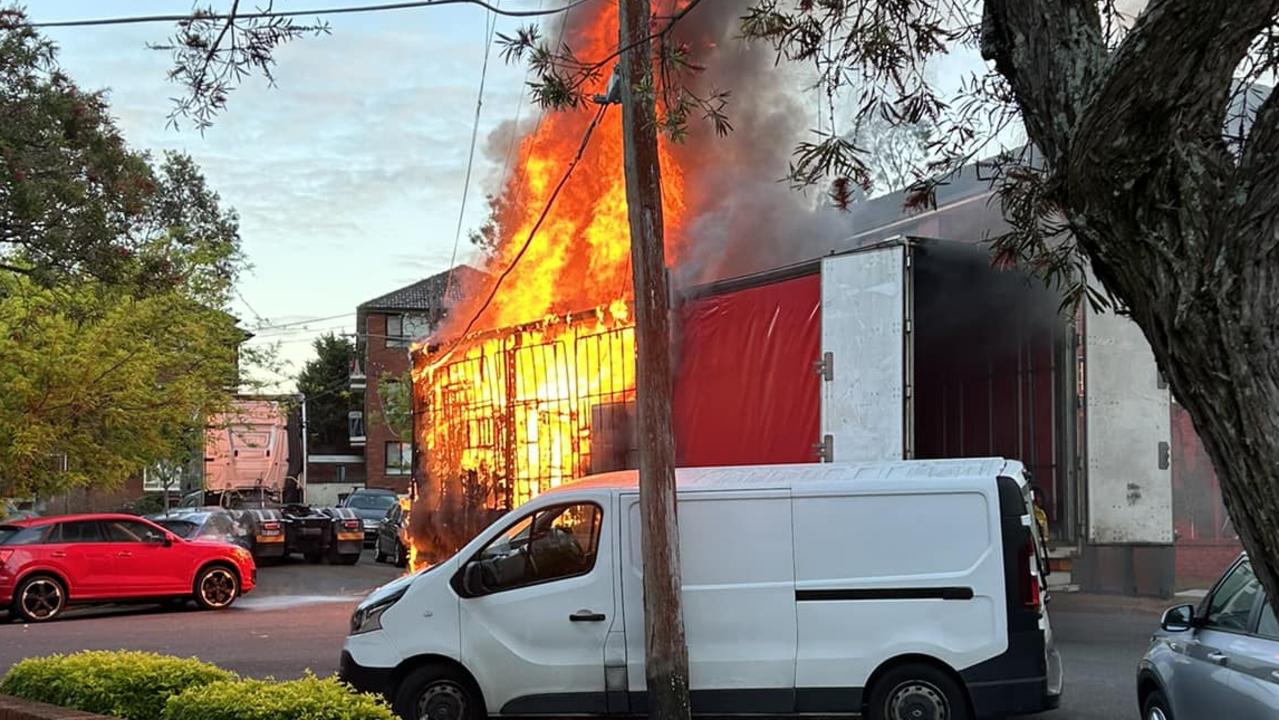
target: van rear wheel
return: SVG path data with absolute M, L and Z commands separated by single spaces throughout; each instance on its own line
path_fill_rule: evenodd
M 871 690 L 868 712 L 868 720 L 971 720 L 971 716 L 963 689 L 951 676 L 936 668 L 925 664 L 909 664 L 892 669 L 877 680 Z
M 396 696 L 393 708 L 397 716 L 405 720 L 480 720 L 486 716 L 482 707 L 482 701 L 467 678 L 449 667 L 432 665 L 419 668 L 410 673 L 401 684 Z

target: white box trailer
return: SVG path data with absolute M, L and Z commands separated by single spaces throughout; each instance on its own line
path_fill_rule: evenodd
M 1145 591 L 1167 592 L 1171 585 L 1173 536 L 1170 398 L 1149 346 L 1137 325 L 1122 314 L 1085 307 L 1075 317 L 1062 317 L 1055 297 L 1030 279 L 998 272 L 989 268 L 986 252 L 969 245 L 926 240 L 896 239 L 861 250 L 830 256 L 821 260 L 823 381 L 821 443 L 828 458 L 840 462 L 981 454 L 982 450 L 1018 457 L 1034 469 L 1041 486 L 1050 490 L 1056 540 L 1083 547 L 1085 575 L 1120 577 L 1109 582 L 1108 589 L 1137 590 L 1132 567 L 1144 561 L 1158 565 Z M 1048 366 L 1017 349 L 1017 363 L 992 361 L 984 346 L 1005 332 L 1030 337 L 1043 332 L 1055 346 Z M 997 395 L 1001 375 L 1017 374 L 1016 394 Z M 1000 437 L 995 425 L 1013 419 L 1018 438 Z M 1044 372 L 1055 389 L 1048 395 L 1035 391 Z M 988 417 L 990 428 L 976 428 L 976 442 L 961 436 Z

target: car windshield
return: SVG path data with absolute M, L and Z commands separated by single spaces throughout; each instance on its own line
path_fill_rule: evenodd
M 195 523 L 184 520 L 170 520 L 157 520 L 158 524 L 182 538 L 187 539 L 193 538 L 200 527 Z
M 0 545 L 4 545 L 6 541 L 17 533 L 20 529 L 18 526 L 0 525 Z
M 397 499 L 395 495 L 369 494 L 355 494 L 350 497 L 348 501 L 348 507 L 355 509 L 372 510 L 378 510 L 385 511 L 397 503 Z

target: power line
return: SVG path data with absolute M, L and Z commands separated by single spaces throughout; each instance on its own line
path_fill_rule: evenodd
M 314 323 L 323 322 L 356 315 L 355 311 L 324 317 L 314 318 L 262 326 L 251 328 L 249 330 L 265 331 Z
M 498 15 L 491 13 L 487 16 L 485 49 L 482 65 L 474 120 L 469 149 L 467 166 L 453 247 L 449 263 L 443 296 L 447 303 L 463 225 L 473 167 L 488 67 Z M 500 6 L 501 0 L 495 0 Z
M 575 156 L 548 199 L 535 224 L 529 232 L 522 246 L 505 270 L 501 273 L 490 290 L 485 300 L 449 349 L 450 354 L 470 332 L 475 324 L 490 305 L 502 283 L 511 274 L 531 245 L 532 241 L 549 213 L 563 188 L 580 162 L 588 145 L 590 139 L 609 106 L 604 103 L 587 127 Z
M 458 4 L 477 5 L 499 15 L 516 18 L 545 16 L 562 13 L 593 0 L 576 0 L 560 8 L 531 10 L 503 10 L 484 0 L 417 0 L 410 2 L 402 2 L 360 6 L 344 6 L 306 10 L 282 11 L 263 11 L 229 14 L 207 13 L 196 13 L 177 15 L 130 16 L 79 20 L 28 22 L 25 26 L 39 28 L 80 27 L 167 22 L 187 22 L 195 20 L 212 20 L 261 19 L 376 12 Z

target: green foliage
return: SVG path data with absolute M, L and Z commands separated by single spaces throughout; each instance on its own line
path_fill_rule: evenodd
M 227 405 L 238 378 L 236 347 L 242 336 L 233 318 L 174 291 L 136 298 L 116 288 L 92 284 L 46 289 L 25 276 L 0 274 L 0 397 L 0 495 L 46 494 L 74 486 L 113 486 L 160 461 L 185 459 L 201 444 L 204 419 Z
M 390 710 L 375 696 L 355 694 L 334 678 L 321 679 L 310 675 L 295 681 L 281 682 L 238 679 L 235 674 L 199 660 L 130 651 L 89 651 L 24 660 L 13 666 L 0 682 L 0 694 L 131 720 L 277 720 L 288 717 L 309 720 L 395 720 Z
M 353 342 L 348 338 L 327 333 L 313 340 L 315 357 L 309 360 L 297 377 L 298 391 L 308 396 L 308 423 L 313 451 L 334 451 L 346 445 L 348 429 L 348 413 L 352 405 L 351 395 L 347 386 L 349 379 L 350 363 L 356 352 Z
M 184 691 L 235 678 L 234 674 L 194 659 L 183 659 L 142 652 L 114 652 L 88 651 L 65 656 L 61 655 L 24 660 L 13 666 L 0 682 L 0 693 L 36 701 L 132 720 L 161 720 L 164 716 L 166 701 Z
M 278 720 L 284 718 L 296 718 L 310 720 L 394 720 L 395 716 L 383 702 L 372 695 L 352 693 L 348 687 L 333 678 L 320 679 L 309 675 L 299 680 L 283 682 L 249 680 L 217 683 L 195 688 L 169 699 L 163 716 L 164 720 Z
M 59 70 L 54 46 L 32 29 L 20 11 L 0 8 L 0 192 L 0 436 L 0 495 L 54 492 L 79 485 L 111 486 L 158 464 L 183 464 L 202 444 L 204 418 L 224 407 L 240 383 L 240 360 L 270 361 L 271 349 L 256 348 L 239 358 L 236 350 L 245 338 L 225 309 L 244 265 L 236 213 L 223 207 L 194 162 L 184 154 L 168 153 L 155 164 L 148 155 L 128 148 L 111 118 L 105 94 L 84 92 Z
M 129 150 L 111 120 L 104 94 L 84 92 L 57 69 L 54 45 L 37 34 L 17 11 L 0 9 L 0 105 L 5 119 L 0 125 L 0 261 L 7 269 L 21 271 L 48 283 L 69 276 L 89 276 L 117 282 L 130 273 L 136 248 L 128 231 L 147 211 L 146 199 L 156 185 L 144 155 Z
M 383 422 L 401 442 L 412 442 L 412 398 L 411 394 L 412 384 L 410 372 L 406 371 L 398 374 L 384 373 L 379 380 L 377 396 L 381 404 L 381 411 Z

